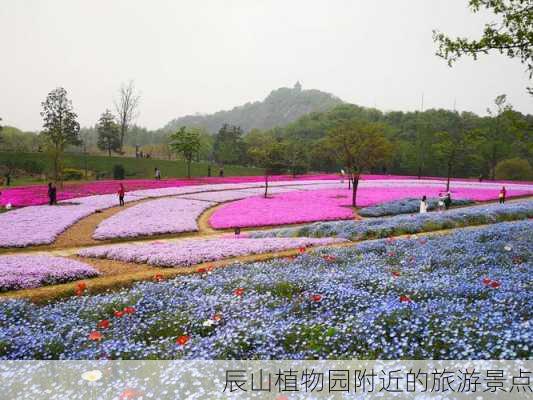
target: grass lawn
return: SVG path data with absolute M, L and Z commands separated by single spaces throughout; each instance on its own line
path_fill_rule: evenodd
M 186 177 L 186 163 L 182 160 L 140 159 L 129 157 L 83 156 L 83 154 L 67 153 L 64 159 L 65 168 L 85 169 L 112 177 L 113 165 L 120 164 L 125 168 L 127 178 L 152 178 L 156 167 L 160 168 L 163 178 L 173 177 L 178 178 Z M 10 161 L 19 168 L 27 170 L 24 166 L 32 164 L 46 171 L 50 169 L 50 162 L 46 153 L 12 153 L 0 152 L 0 165 Z M 239 176 L 262 175 L 263 170 L 256 168 L 228 165 L 224 167 L 224 176 Z M 207 176 L 207 162 L 193 162 L 191 166 L 191 176 L 196 177 Z M 17 177 L 12 180 L 12 186 L 36 183 L 41 183 L 38 178 L 24 177 Z M 212 175 L 218 176 L 219 169 L 212 165 Z

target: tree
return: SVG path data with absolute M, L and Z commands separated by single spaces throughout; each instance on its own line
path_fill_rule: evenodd
M 446 191 L 449 191 L 450 187 L 450 181 L 455 167 L 461 162 L 466 162 L 468 157 L 475 152 L 472 151 L 473 139 L 475 132 L 465 132 L 464 124 L 459 113 L 456 113 L 455 123 L 449 130 L 438 132 L 436 134 L 436 143 L 433 144 L 433 150 L 437 159 L 446 165 L 446 176 L 447 178 Z
M 118 118 L 118 122 L 120 131 L 120 150 L 122 150 L 124 143 L 124 141 L 129 129 L 133 122 L 138 116 L 138 108 L 140 100 L 140 96 L 135 89 L 134 82 L 130 80 L 127 84 L 122 84 L 119 90 L 119 99 L 115 103 L 115 107 Z
M 64 88 L 58 87 L 49 93 L 45 101 L 41 103 L 44 110 L 40 113 L 44 120 L 42 135 L 45 137 L 52 158 L 53 174 L 53 178 L 55 182 L 61 182 L 62 160 L 65 148 L 69 144 L 76 145 L 80 144 L 79 135 L 80 126 L 77 120 L 77 115 L 73 110 L 72 102 L 67 97 L 67 93 Z
M 170 137 L 171 141 L 171 147 L 175 152 L 180 154 L 184 157 L 187 162 L 187 174 L 188 178 L 191 178 L 191 164 L 193 157 L 197 154 L 201 147 L 200 134 L 198 128 L 190 128 L 182 127 Z
M 533 178 L 533 169 L 530 165 L 527 160 L 516 158 L 504 160 L 498 163 L 496 167 L 496 178 L 499 179 L 522 180 L 526 181 Z
M 477 41 L 459 37 L 452 39 L 439 31 L 433 30 L 433 39 L 438 45 L 437 55 L 447 60 L 450 67 L 461 57 L 465 55 L 470 56 L 476 59 L 481 54 L 487 54 L 493 50 L 512 58 L 519 58 L 522 63 L 527 65 L 530 78 L 533 74 L 533 5 L 531 0 L 469 0 L 469 7 L 474 13 L 478 12 L 483 8 L 490 10 L 496 15 L 501 17 L 500 24 L 490 23 L 485 25 L 483 35 Z
M 360 120 L 353 120 L 344 123 L 334 128 L 328 132 L 328 144 L 331 150 L 335 153 L 337 157 L 347 169 L 350 174 L 350 179 L 352 183 L 352 206 L 356 208 L 356 201 L 357 191 L 360 175 L 364 171 L 368 170 L 385 162 L 390 157 L 392 150 L 390 142 L 385 138 L 384 131 L 385 127 L 381 124 L 365 122 Z
M 98 148 L 102 150 L 106 150 L 111 157 L 111 152 L 119 152 L 121 149 L 119 128 L 115 120 L 115 116 L 110 112 L 111 111 L 107 109 L 101 116 L 97 125 L 98 138 L 97 143 Z
M 267 198 L 268 194 L 268 190 L 269 176 L 283 173 L 287 168 L 286 153 L 287 149 L 286 144 L 280 141 L 272 141 L 259 147 L 253 147 L 248 150 L 248 155 L 255 165 L 264 168 L 265 188 L 264 197 Z
M 221 164 L 236 164 L 243 163 L 246 153 L 245 144 L 242 137 L 243 133 L 241 128 L 237 126 L 231 126 L 225 123 L 221 128 L 216 136 L 213 145 L 213 154 L 215 161 Z

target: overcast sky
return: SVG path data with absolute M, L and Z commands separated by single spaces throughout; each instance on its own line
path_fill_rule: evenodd
M 153 129 L 161 127 L 173 118 L 197 112 L 208 113 L 264 98 L 273 89 L 301 81 L 304 89 L 314 88 L 329 92 L 348 102 L 388 110 L 412 110 L 420 107 L 423 92 L 425 108 L 453 108 L 455 98 L 458 110 L 468 110 L 483 114 L 496 96 L 505 92 L 516 109 L 532 114 L 531 99 L 524 91 L 529 82 L 524 65 L 501 56 L 483 56 L 476 62 L 464 58 L 453 69 L 434 54 L 436 47 L 432 40 L 432 28 L 456 35 L 478 36 L 484 23 L 493 18 L 488 14 L 476 15 L 469 11 L 465 0 L 143 0 L 0 0 L 0 116 L 5 124 L 28 130 L 41 129 L 40 105 L 49 91 L 58 86 L 66 87 L 82 126 L 93 125 L 105 108 L 110 107 L 121 83 L 133 78 L 142 95 L 138 124 Z

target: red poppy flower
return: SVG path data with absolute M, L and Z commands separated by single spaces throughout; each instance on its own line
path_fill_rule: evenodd
M 76 288 L 82 291 L 86 290 L 87 289 L 87 285 L 86 282 L 82 281 L 76 284 Z
M 400 277 L 401 273 L 397 271 L 392 271 L 392 276 L 395 278 Z
M 216 268 L 212 265 L 209 265 L 207 268 L 207 271 L 212 271 Z
M 187 335 L 182 335 L 177 338 L 176 343 L 181 346 L 183 346 L 189 341 L 190 337 Z
M 122 317 L 124 315 L 124 311 L 114 311 L 114 316 L 118 318 Z
M 126 314 L 132 314 L 136 312 L 136 309 L 134 307 L 128 306 L 124 308 L 123 311 Z
M 233 291 L 233 293 L 234 295 L 240 297 L 244 294 L 244 288 L 238 288 Z
M 311 300 L 314 302 L 320 302 L 322 300 L 322 296 L 319 294 L 314 294 L 311 296 Z
M 83 294 L 83 290 L 77 289 L 76 287 L 75 291 L 75 295 L 78 296 L 82 296 Z
M 212 318 L 214 321 L 218 321 L 222 320 L 222 315 L 219 313 L 215 313 Z
M 300 254 L 301 254 L 305 253 L 306 249 L 306 247 L 300 247 L 298 250 Z
M 483 284 L 487 286 L 488 285 L 493 281 L 490 278 L 486 277 L 484 277 L 482 281 Z
M 336 259 L 336 257 L 331 255 L 327 255 L 323 256 L 323 259 L 327 262 L 334 262 Z
M 97 325 L 97 328 L 105 329 L 109 328 L 110 324 L 110 321 L 106 319 L 99 321 Z
M 197 272 L 202 274 L 207 273 L 207 269 L 202 267 L 203 268 L 199 268 L 197 271 Z
M 121 394 L 119 398 L 122 400 L 133 399 L 139 397 L 141 397 L 143 393 L 134 389 L 127 388 L 129 389 L 125 389 Z
M 97 331 L 91 331 L 89 335 L 89 339 L 93 341 L 100 341 L 102 338 L 103 337 L 101 333 Z
M 410 297 L 406 295 L 401 295 L 400 298 L 400 302 L 405 303 L 411 303 L 412 301 Z
M 491 281 L 490 283 L 490 287 L 495 289 L 500 288 L 501 284 L 497 281 Z
M 159 282 L 164 280 L 162 279 L 164 279 L 162 274 L 155 274 L 153 278 L 154 281 Z

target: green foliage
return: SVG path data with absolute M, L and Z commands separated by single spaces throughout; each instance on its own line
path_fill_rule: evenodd
M 187 163 L 187 175 L 189 178 L 191 177 L 190 168 L 191 163 L 194 156 L 197 155 L 201 147 L 200 133 L 198 128 L 190 128 L 182 127 L 170 137 L 172 150 L 179 154 L 183 156 Z
M 45 101 L 41 103 L 43 110 L 41 113 L 44 121 L 42 134 L 45 138 L 48 145 L 48 150 L 53 162 L 53 177 L 56 182 L 61 179 L 62 161 L 64 150 L 67 145 L 76 145 L 80 143 L 79 136 L 80 125 L 77 121 L 77 115 L 73 110 L 72 103 L 67 97 L 67 93 L 64 88 L 58 87 L 49 93 Z
M 531 78 L 533 74 L 533 6 L 530 0 L 469 0 L 469 6 L 474 13 L 486 8 L 500 18 L 499 24 L 492 23 L 486 24 L 482 36 L 477 41 L 459 37 L 452 39 L 446 35 L 437 31 L 433 31 L 433 37 L 438 46 L 437 55 L 447 60 L 450 67 L 460 58 L 465 55 L 470 56 L 476 59 L 481 54 L 487 54 L 491 51 L 496 51 L 510 58 L 517 58 L 526 65 Z
M 527 160 L 516 158 L 512 159 L 504 160 L 498 163 L 495 169 L 496 170 L 495 174 L 497 179 L 522 180 L 533 180 L 533 169 Z
M 242 137 L 243 136 L 243 132 L 241 128 L 237 126 L 231 126 L 227 124 L 224 124 L 215 137 L 213 148 L 213 154 L 215 161 L 221 164 L 237 164 L 241 162 L 245 159 L 246 152 L 245 143 Z
M 111 152 L 120 152 L 121 148 L 121 144 L 119 127 L 115 120 L 114 115 L 107 109 L 101 116 L 98 123 L 96 127 L 98 135 L 97 145 L 99 149 L 107 151 L 109 156 L 111 156 Z
M 123 180 L 125 177 L 125 171 L 124 167 L 120 164 L 116 164 L 113 168 L 113 179 L 119 180 Z
M 84 171 L 78 169 L 72 168 L 64 168 L 62 172 L 63 174 L 63 179 L 68 181 L 69 180 L 79 180 L 83 179 L 84 175 Z

